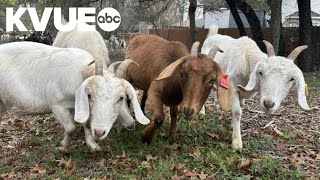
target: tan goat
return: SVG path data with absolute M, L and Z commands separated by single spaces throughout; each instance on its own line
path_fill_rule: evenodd
M 216 45 L 208 55 L 201 54 L 197 54 L 199 42 L 196 42 L 193 46 L 190 55 L 186 46 L 179 42 L 168 41 L 160 37 L 153 35 L 138 35 L 129 42 L 126 56 L 139 64 L 139 66 L 129 65 L 128 70 L 128 79 L 135 87 L 144 90 L 141 106 L 143 111 L 147 97 L 148 97 L 151 112 L 153 113 L 154 119 L 152 123 L 145 129 L 143 136 L 145 142 L 150 143 L 155 132 L 155 130 L 161 126 L 165 118 L 163 110 L 163 105 L 170 106 L 171 124 L 169 136 L 174 140 L 176 139 L 176 126 L 178 111 L 178 105 L 181 105 L 181 110 L 188 119 L 192 118 L 201 108 L 208 96 L 213 85 L 217 83 L 218 100 L 223 110 L 230 110 L 230 97 L 232 90 L 231 86 L 227 89 L 220 86 L 220 79 L 223 78 L 224 73 L 219 65 L 210 58 L 213 58 L 219 49 Z

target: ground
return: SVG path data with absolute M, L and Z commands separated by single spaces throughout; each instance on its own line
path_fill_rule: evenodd
M 19 116 L 11 111 L 5 114 L 0 123 L 0 179 L 113 179 L 320 179 L 320 111 L 306 112 L 299 108 L 295 94 L 290 94 L 276 115 L 268 115 L 260 112 L 258 97 L 247 101 L 243 113 L 242 130 L 244 149 L 241 153 L 233 151 L 231 147 L 231 130 L 230 123 L 231 115 L 216 109 L 211 105 L 212 97 L 208 99 L 206 116 L 198 116 L 191 121 L 181 120 L 178 126 L 179 136 L 176 142 L 172 143 L 167 137 L 169 126 L 169 119 L 157 133 L 152 143 L 148 145 L 141 142 L 141 134 L 144 127 L 139 125 L 132 131 L 123 130 L 120 134 L 112 132 L 107 139 L 99 143 L 103 150 L 93 154 L 85 144 L 83 129 L 79 126 L 72 137 L 72 145 L 69 153 L 64 153 L 58 150 L 59 144 L 63 137 L 63 129 L 51 115 L 27 116 Z M 320 73 L 305 73 L 306 81 L 309 85 L 309 93 L 308 100 L 311 107 L 320 106 Z

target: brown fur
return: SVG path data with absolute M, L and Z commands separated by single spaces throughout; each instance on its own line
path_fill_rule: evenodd
M 179 42 L 171 42 L 154 35 L 138 35 L 129 42 L 127 53 L 127 58 L 131 59 L 139 64 L 139 66 L 129 65 L 128 72 L 128 81 L 138 88 L 143 90 L 144 94 L 142 102 L 142 109 L 144 109 L 145 100 L 148 98 L 150 109 L 154 116 L 154 120 L 145 130 L 143 137 L 144 141 L 150 143 L 156 129 L 160 127 L 164 120 L 163 105 L 170 106 L 171 123 L 170 134 L 172 140 L 176 138 L 177 105 L 181 105 L 181 109 L 186 115 L 189 118 L 198 112 L 207 99 L 213 84 L 211 80 L 218 82 L 217 77 L 220 77 L 223 73 L 219 65 L 210 59 L 205 54 L 190 55 L 185 45 Z M 224 90 L 219 94 L 225 95 Z

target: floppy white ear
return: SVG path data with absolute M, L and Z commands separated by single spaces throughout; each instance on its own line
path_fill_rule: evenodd
M 123 101 L 121 107 L 120 106 L 120 111 L 119 113 L 121 117 L 121 122 L 123 125 L 123 121 L 128 122 L 132 122 L 133 124 L 134 120 L 133 117 L 132 117 L 128 106 L 127 101 Z
M 77 90 L 75 94 L 75 111 L 74 120 L 77 122 L 81 123 L 85 123 L 89 118 L 90 111 L 89 108 L 89 101 L 88 96 L 87 87 L 89 80 L 88 78 L 87 80 L 85 80 Z
M 257 85 L 259 82 L 259 78 L 257 78 L 257 72 L 261 64 L 261 62 L 260 62 L 258 63 L 257 63 L 250 75 L 250 77 L 247 85 L 245 86 L 247 87 L 244 87 L 240 85 L 236 86 L 242 91 L 250 91 L 254 90 L 254 89 Z
M 307 110 L 307 111 L 310 110 L 310 109 L 307 102 L 305 92 L 306 88 L 305 90 L 305 81 L 302 73 L 300 69 L 299 70 L 299 71 L 296 82 L 296 89 L 298 97 L 298 102 L 302 109 Z
M 125 85 L 126 93 L 129 99 L 131 100 L 133 107 L 135 115 L 136 118 L 139 123 L 143 125 L 146 125 L 150 123 L 150 120 L 146 117 L 145 116 L 140 107 L 135 90 L 131 84 L 128 81 L 124 80 L 123 80 Z

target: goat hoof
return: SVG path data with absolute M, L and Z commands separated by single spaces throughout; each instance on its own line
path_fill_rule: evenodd
M 148 145 L 151 144 L 152 138 L 150 138 L 147 136 L 143 136 L 142 138 L 142 142 L 148 144 Z
M 64 147 L 62 146 L 57 148 L 59 149 L 57 150 L 64 152 L 64 153 L 68 153 L 69 152 L 69 148 L 68 147 Z
M 101 147 L 97 144 L 90 146 L 91 153 L 92 152 L 101 151 Z
M 173 134 L 169 135 L 170 144 L 171 143 L 175 143 L 177 140 L 177 134 Z
M 232 148 L 237 151 L 240 152 L 242 152 L 243 147 L 242 143 L 238 143 L 234 142 L 232 144 Z

